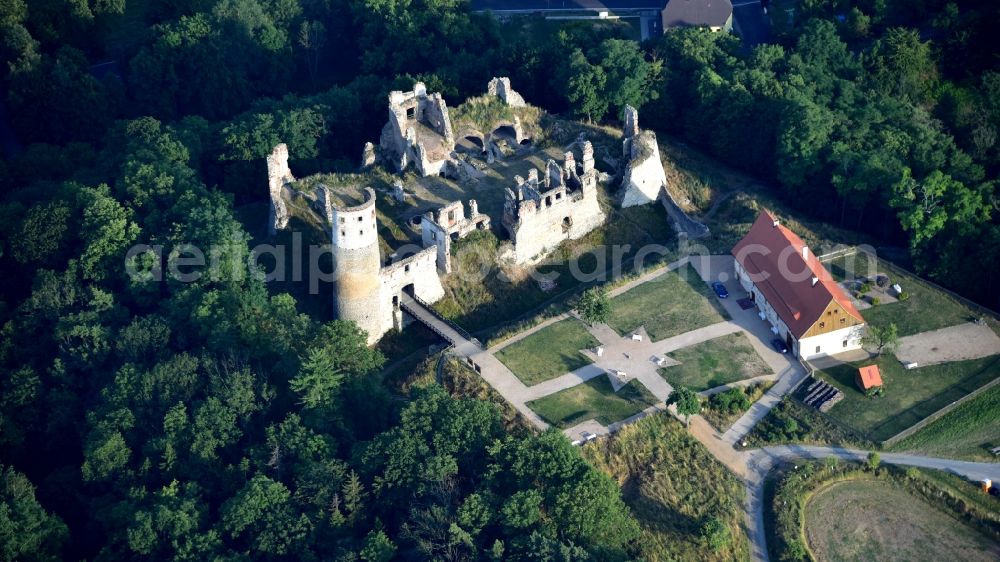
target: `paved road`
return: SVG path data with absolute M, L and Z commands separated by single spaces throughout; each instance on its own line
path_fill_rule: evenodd
M 758 349 L 769 363 L 777 362 L 779 379 L 775 386 L 724 434 L 720 434 L 700 416 L 692 416 L 689 432 L 720 462 L 746 483 L 745 503 L 747 534 L 751 544 L 751 558 L 756 562 L 768 562 L 768 557 L 764 524 L 763 487 L 766 475 L 777 462 L 799 458 L 816 459 L 832 457 L 853 461 L 865 461 L 869 452 L 843 448 L 800 445 L 781 445 L 746 451 L 737 451 L 732 446 L 787 393 L 808 375 L 802 365 L 768 349 Z M 453 344 L 456 355 L 472 360 L 485 380 L 537 427 L 544 429 L 549 426 L 526 405 L 541 385 L 528 388 L 502 363 L 476 342 L 469 340 L 410 297 L 405 296 L 401 304 L 410 314 L 436 331 Z M 894 453 L 880 453 L 883 463 L 949 471 L 975 482 L 988 478 L 1000 482 L 1000 463 L 981 463 Z M 683 346 L 723 329 L 728 333 L 742 329 L 751 333 L 750 339 L 760 346 L 760 327 L 733 303 L 731 298 L 724 303 L 734 320 L 717 324 L 656 343 Z M 703 277 L 709 279 L 725 271 L 726 260 L 714 257 L 691 262 Z M 604 434 L 652 413 L 663 411 L 662 403 L 611 426 L 590 428 L 594 434 Z M 648 273 L 612 292 L 617 295 L 687 262 L 683 259 L 663 269 Z M 639 380 L 662 398 L 668 391 L 660 385 L 669 386 L 656 374 L 656 380 Z M 591 378 L 603 372 L 594 371 L 575 372 L 578 378 Z M 611 341 L 611 334 L 602 325 L 595 330 Z M 640 343 L 629 340 L 622 345 L 633 346 Z M 671 407 L 665 411 L 677 417 L 676 411 Z M 541 325 L 527 332 L 538 331 Z M 641 344 L 649 345 L 647 337 Z
M 863 461 L 867 459 L 869 452 L 851 449 L 802 445 L 780 445 L 750 451 L 745 453 L 747 473 L 745 477 L 746 489 L 746 508 L 747 534 L 751 544 L 751 559 L 755 562 L 767 562 L 769 558 L 767 550 L 764 522 L 764 481 L 768 472 L 777 462 L 802 458 L 809 459 L 818 459 L 833 457 L 849 461 Z M 882 463 L 942 470 L 956 474 L 972 481 L 980 481 L 988 477 L 995 481 L 1000 480 L 1000 464 L 971 462 L 905 454 L 880 453 Z
M 528 420 L 541 430 L 548 428 L 548 424 L 529 408 L 525 405 L 530 395 L 526 386 L 502 363 L 475 342 L 469 340 L 408 295 L 404 294 L 400 305 L 409 313 L 453 344 L 454 354 L 467 360 L 471 360 L 478 373 Z

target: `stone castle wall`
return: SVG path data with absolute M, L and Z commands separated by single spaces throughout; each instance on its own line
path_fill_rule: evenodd
M 532 169 L 527 180 L 518 177 L 516 187 L 505 190 L 505 206 L 503 223 L 513 241 L 515 262 L 521 264 L 537 263 L 564 241 L 580 238 L 604 223 L 606 217 L 600 207 L 597 190 L 597 172 L 593 165 L 593 148 L 589 142 L 584 142 L 582 164 L 579 168 L 571 151 L 566 154 L 564 164 L 560 166 L 551 160 L 547 163 L 543 180 L 539 181 L 537 170 Z
M 266 158 L 268 174 L 268 182 L 270 202 L 268 228 L 270 234 L 275 235 L 277 230 L 284 229 L 287 225 L 289 216 L 284 199 L 284 191 L 285 185 L 295 180 L 288 165 L 288 149 L 286 144 L 282 143 L 275 146 L 270 154 Z
M 648 204 L 657 200 L 666 188 L 666 179 L 659 152 L 655 134 L 651 131 L 641 131 L 638 122 L 638 112 L 632 106 L 626 106 L 623 118 L 624 131 L 623 148 L 623 159 L 625 163 L 620 200 L 622 208 Z

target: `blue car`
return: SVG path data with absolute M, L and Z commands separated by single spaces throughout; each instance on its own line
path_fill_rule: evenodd
M 714 291 L 719 298 L 724 299 L 730 295 L 724 285 L 720 282 L 713 282 L 711 285 Z
M 784 354 L 788 353 L 788 348 L 785 342 L 782 339 L 776 338 L 772 340 L 771 344 L 774 349 L 780 353 Z

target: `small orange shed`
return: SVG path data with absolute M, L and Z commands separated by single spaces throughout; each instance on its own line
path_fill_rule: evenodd
M 859 386 L 863 391 L 882 386 L 883 382 L 877 365 L 869 365 L 858 369 L 857 382 Z

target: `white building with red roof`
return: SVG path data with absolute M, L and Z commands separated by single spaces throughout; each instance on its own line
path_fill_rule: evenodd
M 762 211 L 748 233 L 732 250 L 737 278 L 759 310 L 761 317 L 769 322 L 775 335 L 784 340 L 791 351 L 803 359 L 835 354 L 860 348 L 864 325 L 864 319 L 851 300 L 802 240 L 767 211 Z

